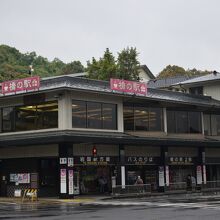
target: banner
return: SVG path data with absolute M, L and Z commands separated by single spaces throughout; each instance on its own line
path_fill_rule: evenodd
M 146 95 L 147 93 L 147 87 L 146 83 L 137 82 L 133 81 L 124 80 L 120 79 L 112 79 L 114 78 L 110 79 L 110 88 L 115 91 L 119 91 L 127 93 L 131 93 L 138 94 Z
M 73 170 L 69 170 L 68 173 L 68 175 L 69 179 L 68 177 L 69 181 L 69 195 L 73 195 L 74 193 L 74 189 L 73 191 L 74 186 L 73 181 L 73 177 L 74 173 L 73 175 Z
M 163 166 L 159 166 L 159 186 L 161 187 L 165 186 L 165 182 L 164 184 L 165 181 L 164 180 L 164 167 Z
M 67 191 L 66 186 L 66 169 L 60 169 L 60 193 L 66 193 L 66 189 Z
M 39 76 L 36 76 L 32 77 L 21 79 L 9 81 L 2 82 L 2 94 L 13 93 L 21 91 L 25 91 L 30 90 L 39 89 L 40 85 L 40 78 Z
M 197 184 L 202 184 L 202 166 L 198 165 L 200 166 L 197 166 L 196 170 L 197 178 Z

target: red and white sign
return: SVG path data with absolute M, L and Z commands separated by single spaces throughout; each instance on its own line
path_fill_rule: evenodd
M 60 193 L 66 193 L 66 169 L 60 169 Z
M 9 81 L 2 82 L 2 94 L 12 93 L 21 91 L 25 91 L 30 90 L 39 89 L 40 85 L 40 78 L 39 76 L 36 76 L 32 77 L 21 79 Z
M 147 93 L 147 87 L 146 83 L 137 82 L 133 81 L 130 81 L 118 79 L 110 79 L 110 86 L 112 90 L 119 91 L 127 93 L 132 93 L 146 95 Z
M 68 172 L 69 178 L 69 195 L 73 195 L 74 193 L 73 186 L 74 188 L 73 183 L 73 170 L 69 170 Z

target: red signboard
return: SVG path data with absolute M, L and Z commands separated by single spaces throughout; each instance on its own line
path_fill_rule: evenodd
M 2 82 L 2 94 L 12 93 L 21 91 L 25 91 L 30 90 L 39 89 L 40 85 L 40 78 L 39 76 L 36 76 L 32 77 L 26 78 L 15 80 L 10 81 Z
M 137 82 L 124 80 L 120 79 L 110 79 L 110 86 L 112 90 L 119 91 L 127 93 L 132 93 L 146 95 L 147 93 L 147 87 L 146 83 Z

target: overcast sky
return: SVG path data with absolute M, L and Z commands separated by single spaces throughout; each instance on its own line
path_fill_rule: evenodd
M 38 55 L 41 55 L 51 60 L 56 56 L 65 62 L 69 62 L 75 60 L 79 60 L 84 64 L 93 57 L 98 58 L 103 55 L 104 50 L 108 47 L 116 57 L 117 52 L 128 46 L 136 47 L 139 53 L 139 59 L 142 64 L 146 64 L 153 73 L 156 74 L 169 64 L 181 66 L 185 68 L 192 68 L 214 70 L 220 71 L 220 0 L 0 0 L 0 44 L 6 44 L 15 47 L 22 52 L 27 52 L 36 51 Z

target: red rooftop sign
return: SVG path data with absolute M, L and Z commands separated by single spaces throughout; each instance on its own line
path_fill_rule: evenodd
M 110 86 L 112 90 L 119 91 L 127 93 L 132 93 L 146 95 L 147 93 L 147 87 L 146 83 L 137 82 L 133 81 L 130 81 L 118 79 L 110 79 Z
M 25 91 L 30 90 L 39 89 L 40 85 L 40 77 L 38 76 L 34 76 L 32 77 L 26 78 L 15 80 L 2 82 L 2 94 L 12 93 L 21 91 Z

